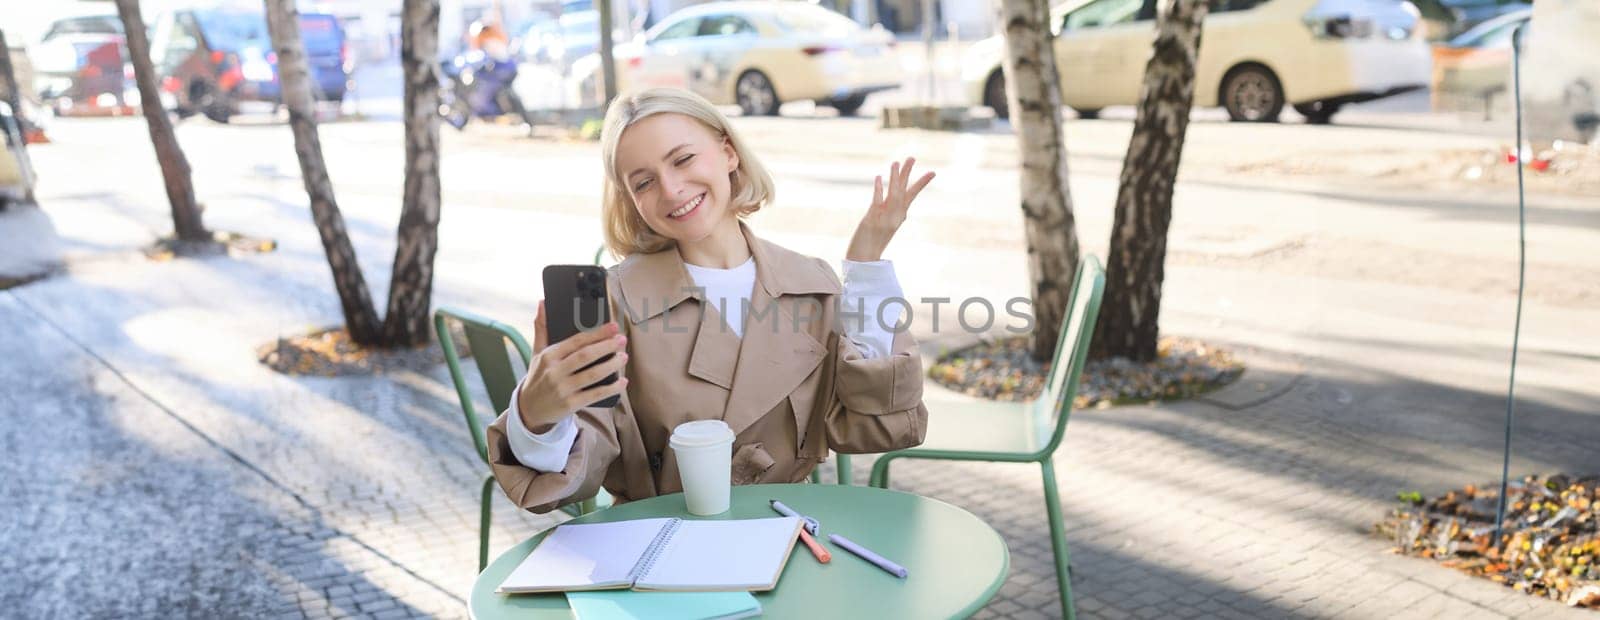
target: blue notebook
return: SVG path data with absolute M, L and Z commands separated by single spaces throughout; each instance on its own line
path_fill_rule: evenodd
M 576 620 L 731 620 L 759 616 L 762 610 L 758 601 L 749 592 L 647 592 L 623 590 L 568 592 L 567 598 Z

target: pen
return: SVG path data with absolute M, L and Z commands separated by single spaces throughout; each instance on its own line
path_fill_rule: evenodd
M 777 499 L 770 500 L 771 507 L 777 512 L 786 516 L 800 518 L 806 523 L 805 528 L 813 535 L 818 534 L 820 525 L 818 521 L 810 517 L 800 514 L 787 506 Z
M 829 534 L 829 540 L 839 546 L 868 561 L 899 578 L 905 579 L 909 574 L 905 568 L 837 534 Z
M 800 538 L 811 551 L 818 561 L 825 564 L 831 562 L 831 553 L 820 545 L 805 528 L 801 528 L 799 532 Z
M 778 500 L 774 499 L 769 502 L 775 511 L 785 516 L 799 518 L 806 524 L 801 528 L 800 537 L 820 563 L 830 563 L 831 555 L 812 535 L 818 533 L 819 523 L 814 519 L 798 513 Z

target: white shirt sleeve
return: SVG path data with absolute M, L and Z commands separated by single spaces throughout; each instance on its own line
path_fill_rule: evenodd
M 885 260 L 862 262 L 843 260 L 842 264 L 844 276 L 844 290 L 840 311 L 846 337 L 869 359 L 890 357 L 895 333 L 889 329 L 897 325 L 905 307 L 900 301 L 884 304 L 889 299 L 905 300 L 904 295 L 899 284 L 891 261 Z
M 573 415 L 564 416 L 551 430 L 544 433 L 533 433 L 523 425 L 519 407 L 520 382 L 512 393 L 507 424 L 507 436 L 513 454 L 523 465 L 543 473 L 556 473 L 564 470 L 576 438 L 578 429 Z

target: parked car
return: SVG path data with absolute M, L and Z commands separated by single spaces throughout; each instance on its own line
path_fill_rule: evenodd
M 901 67 L 891 49 L 893 37 L 882 30 L 867 30 L 844 16 L 810 3 L 741 1 L 700 4 L 672 13 L 637 39 L 617 47 L 615 53 L 620 88 L 669 85 L 691 89 L 718 105 L 736 104 L 749 115 L 775 115 L 783 102 L 809 100 L 833 107 L 843 116 L 856 114 L 870 93 L 899 87 Z M 587 69 L 597 75 L 599 61 L 590 55 Z M 585 75 L 575 67 L 574 74 Z
M 1532 6 L 1529 0 L 1407 0 L 1419 8 L 1424 25 L 1426 38 L 1433 41 L 1445 41 L 1456 37 L 1484 23 L 1506 14 L 1528 10 Z
M 1417 9 L 1406 3 L 1351 0 L 1219 0 L 1204 21 L 1193 102 L 1196 107 L 1223 106 L 1233 121 L 1276 122 L 1282 109 L 1289 104 L 1313 123 L 1326 123 L 1345 104 L 1375 99 L 1425 87 L 1429 77 L 1429 51 L 1418 29 Z M 1137 104 L 1146 61 L 1152 52 L 1156 0 L 1095 0 L 1059 15 L 1054 47 L 1064 103 L 1090 119 L 1107 106 Z M 993 108 L 1000 117 L 1007 116 L 1004 79 L 1000 67 L 1004 50 L 1003 38 L 995 37 L 974 44 L 963 61 L 962 77 L 969 100 Z
M 160 17 L 152 31 L 152 55 L 164 89 L 180 117 L 200 113 L 217 122 L 226 122 L 238 111 L 240 103 L 249 101 L 279 103 L 281 95 L 274 52 L 263 12 L 234 9 L 196 9 L 176 11 Z M 320 100 L 341 102 L 347 93 L 352 64 L 344 30 L 333 15 L 302 12 L 299 22 L 314 94 Z
M 1487 21 L 1443 43 L 1435 44 L 1432 49 L 1433 71 L 1431 82 L 1431 91 L 1434 108 L 1457 108 L 1481 106 L 1487 111 L 1496 97 L 1503 97 L 1509 90 L 1512 54 L 1511 46 L 1513 33 L 1517 27 L 1527 24 L 1532 15 L 1532 9 L 1528 8 Z
M 1600 31 L 1600 2 L 1542 2 L 1535 5 L 1529 27 L 1524 33 L 1522 95 L 1525 102 L 1524 118 L 1530 140 L 1573 140 L 1595 144 L 1600 140 L 1600 39 L 1594 35 Z
M 4 134 L 0 141 L 4 148 L 0 150 L 0 208 L 23 201 L 33 183 L 33 176 L 29 161 L 24 150 L 24 138 L 11 108 L 7 103 L 0 101 L 0 134 Z
M 125 40 L 119 18 L 113 14 L 95 14 L 70 17 L 54 21 L 29 53 L 33 67 L 33 88 L 40 101 L 59 115 L 133 114 L 139 101 L 126 51 Z

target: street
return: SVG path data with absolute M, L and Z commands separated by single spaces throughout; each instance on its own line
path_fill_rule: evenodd
M 1198 400 L 1075 412 L 1057 461 L 1080 613 L 1085 617 L 1221 615 L 1387 617 L 1585 616 L 1413 558 L 1392 556 L 1370 530 L 1403 490 L 1430 494 L 1498 479 L 1518 275 L 1516 190 L 1494 158 L 1512 139 L 1378 103 L 1345 112 L 1333 126 L 1229 123 L 1209 110 L 1190 125 L 1174 206 L 1162 303 L 1162 330 L 1233 348 L 1250 369 L 1240 382 Z M 0 344 L 1 409 L 15 414 L 1 432 L 0 493 L 22 502 L 0 518 L 0 574 L 0 606 L 20 617 L 131 615 L 464 616 L 476 553 L 477 462 L 445 370 L 338 379 L 280 377 L 256 362 L 254 348 L 277 337 L 338 324 L 340 315 L 285 123 L 254 115 L 224 126 L 193 118 L 178 125 L 209 228 L 277 240 L 275 253 L 154 262 L 139 253 L 172 225 L 143 119 L 57 119 L 48 145 L 32 148 L 40 201 L 66 257 L 63 274 L 0 293 L 0 317 L 14 332 Z M 1018 193 L 1016 139 L 1007 125 L 972 134 L 877 129 L 877 121 L 799 112 L 733 121 L 778 180 L 777 204 L 752 218 L 756 232 L 801 252 L 836 261 L 891 159 L 908 156 L 938 173 L 888 252 L 908 297 L 1000 300 L 1030 295 Z M 462 132 L 443 127 L 443 210 L 433 303 L 473 309 L 530 331 L 544 264 L 588 262 L 599 245 L 599 146 L 551 132 L 477 123 Z M 1600 191 L 1589 176 L 1531 178 L 1512 475 L 1600 470 Z M 976 513 L 1002 533 L 1013 555 L 1008 583 L 979 618 L 1037 618 L 1059 614 L 1037 472 L 1018 466 L 899 461 L 893 487 L 941 499 Z M 402 126 L 378 113 L 373 120 L 324 123 L 320 132 L 338 200 L 375 299 L 384 299 L 402 194 Z M 1104 258 L 1132 111 L 1067 123 L 1072 202 L 1083 250 Z M 976 340 L 958 329 L 953 304 L 911 310 L 925 359 Z M 496 553 L 559 519 L 522 513 L 499 498 L 491 549 Z M 1463 166 L 1487 157 L 1489 171 L 1464 175 Z

